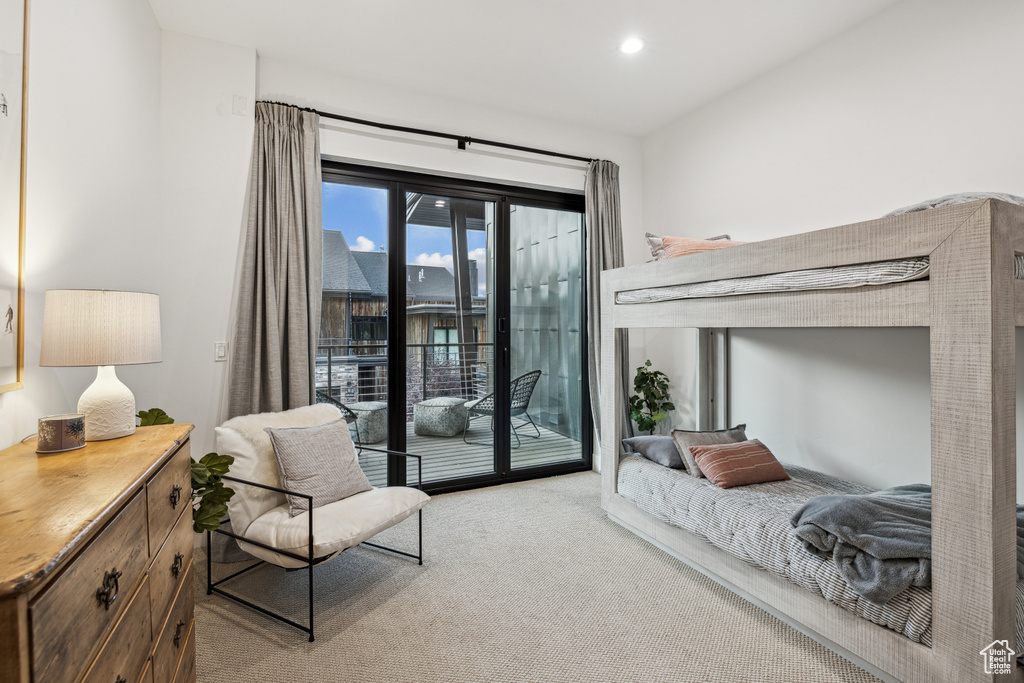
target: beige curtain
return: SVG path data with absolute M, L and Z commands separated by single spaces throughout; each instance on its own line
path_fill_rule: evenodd
M 588 336 L 588 357 L 591 409 L 599 440 L 601 436 L 601 389 L 600 385 L 601 323 L 600 280 L 601 271 L 624 266 L 618 174 L 619 166 L 611 161 L 593 160 L 586 173 L 585 198 L 587 230 L 588 316 L 587 322 Z M 624 371 L 621 379 L 624 409 L 620 419 L 623 438 L 633 435 L 632 423 L 628 416 L 627 400 L 629 389 L 628 373 Z M 622 367 L 628 369 L 628 336 L 624 329 L 616 333 L 619 337 Z
M 258 102 L 249 185 L 247 230 L 241 269 L 230 378 L 229 416 L 278 411 L 311 404 L 314 398 L 315 354 L 319 331 L 322 271 L 322 237 L 321 172 L 317 114 L 286 105 Z

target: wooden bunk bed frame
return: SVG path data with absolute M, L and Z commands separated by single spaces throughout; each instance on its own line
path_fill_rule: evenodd
M 754 243 L 604 272 L 601 279 L 602 505 L 609 517 L 875 674 L 912 682 L 994 680 L 1024 681 L 1021 666 L 1008 675 L 985 674 L 980 650 L 1001 639 L 1020 654 L 1015 635 L 1016 534 L 1015 327 L 1024 325 L 1024 281 L 1014 279 L 1014 253 L 1024 253 L 1024 207 L 994 200 L 983 200 Z M 645 513 L 616 492 L 622 438 L 619 421 L 624 412 L 617 329 L 678 327 L 707 329 L 737 327 L 930 327 L 931 475 L 933 490 L 933 646 L 929 648 L 847 611 L 763 569 L 749 566 L 699 537 Z M 622 305 L 615 302 L 619 291 L 922 256 L 930 257 L 929 279 L 881 286 L 749 295 Z M 716 345 L 704 338 L 698 358 L 698 377 L 718 377 L 718 381 L 698 381 L 698 400 L 706 405 L 712 388 L 725 397 L 724 373 L 708 365 Z M 719 397 L 714 428 L 721 428 L 726 415 Z

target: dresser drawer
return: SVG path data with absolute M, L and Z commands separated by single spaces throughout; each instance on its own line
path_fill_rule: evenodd
M 166 620 L 162 624 L 162 630 L 156 635 L 156 644 L 153 654 L 154 683 L 172 683 L 182 652 L 186 650 L 187 640 L 193 619 L 194 609 L 194 593 L 192 565 L 189 564 Z
M 146 534 L 146 497 L 139 492 L 69 566 L 30 606 L 29 611 L 34 679 L 38 681 L 71 682 L 78 678 L 90 661 L 104 635 L 117 619 L 145 573 L 148 562 Z M 146 597 L 146 616 L 148 621 L 149 615 L 148 591 Z
M 185 442 L 172 457 L 149 481 L 146 486 L 147 491 L 150 553 L 155 554 L 163 544 L 165 539 L 183 510 L 191 507 L 191 480 L 190 465 L 191 461 L 189 443 Z
M 153 632 L 157 633 L 165 618 L 169 607 L 180 585 L 184 582 L 186 570 L 191 562 L 193 551 L 192 515 L 185 511 L 180 516 L 149 569 Z
M 146 666 L 144 671 L 142 675 L 139 680 L 139 683 L 153 683 L 153 674 L 152 665 L 151 661 L 147 661 Z
M 196 678 L 196 656 L 195 651 L 196 645 L 195 622 L 193 621 L 186 645 L 174 679 L 174 683 L 194 683 Z
M 144 580 L 105 644 L 82 683 L 110 683 L 120 680 L 127 682 L 137 680 L 147 661 L 151 645 L 149 591 L 150 586 L 148 581 Z

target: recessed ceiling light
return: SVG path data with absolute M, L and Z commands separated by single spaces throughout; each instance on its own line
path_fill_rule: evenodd
M 631 37 L 622 42 L 619 49 L 624 53 L 631 54 L 638 52 L 644 47 L 644 41 L 636 37 Z

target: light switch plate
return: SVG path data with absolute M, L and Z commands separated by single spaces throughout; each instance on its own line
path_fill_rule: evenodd
M 214 358 L 215 362 L 223 362 L 227 360 L 227 342 L 215 342 L 214 346 L 215 346 Z
M 233 97 L 232 110 L 232 114 L 241 116 L 245 114 L 246 102 L 246 98 L 243 96 L 235 95 Z

